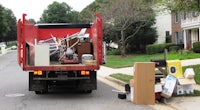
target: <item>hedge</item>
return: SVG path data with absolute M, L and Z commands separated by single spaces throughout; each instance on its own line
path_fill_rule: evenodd
M 159 53 L 163 53 L 165 49 L 165 48 L 170 49 L 168 48 L 174 44 L 171 43 L 167 43 L 163 44 L 156 44 L 148 45 L 146 49 L 147 54 L 152 54 Z
M 197 42 L 193 43 L 193 51 L 196 53 L 200 53 L 200 42 Z

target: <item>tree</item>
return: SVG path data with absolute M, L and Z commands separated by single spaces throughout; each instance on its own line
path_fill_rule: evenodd
M 154 1 L 158 6 L 162 6 L 166 7 L 163 9 L 172 11 L 187 12 L 195 11 L 199 12 L 200 10 L 200 0 L 154 0 Z
M 36 21 L 35 20 L 31 18 L 32 19 L 27 20 L 33 24 L 36 24 Z
M 56 2 L 51 3 L 53 4 L 48 5 L 48 8 L 47 9 L 43 11 L 42 17 L 40 18 L 40 22 L 43 23 L 74 23 L 78 22 L 76 18 L 74 17 L 78 16 L 78 12 L 74 11 L 72 11 L 72 8 L 67 4 L 65 2 L 59 3 L 55 1 Z
M 5 9 L 0 3 L 0 41 L 4 41 L 4 39 L 9 30 L 8 26 L 8 22 L 6 20 L 6 14 Z
M 152 26 L 155 22 L 155 19 L 151 19 L 153 20 L 151 21 L 145 26 L 141 28 L 135 36 L 136 37 L 129 38 L 131 39 L 127 41 L 128 46 L 127 51 L 127 52 L 131 53 L 136 52 L 144 52 L 142 53 L 146 52 L 146 46 L 150 44 L 152 44 L 156 41 L 158 36 L 157 37 L 157 32 L 156 28 L 152 28 Z M 131 26 L 129 30 L 127 30 L 131 32 L 129 33 L 125 33 L 128 34 L 127 36 L 130 34 L 132 34 L 132 29 L 135 29 Z
M 7 9 L 5 9 L 5 13 L 6 21 L 8 25 L 7 27 L 9 28 L 8 33 L 6 35 L 4 40 L 7 42 L 7 41 L 16 40 L 17 38 L 17 22 L 15 21 L 17 21 L 15 16 L 12 11 L 13 10 Z
M 79 18 L 81 22 L 86 22 L 90 23 L 93 19 L 94 15 L 94 13 L 99 12 L 97 13 L 102 13 L 103 10 L 109 2 L 109 0 L 96 0 L 90 4 L 80 12 L 80 14 Z
M 138 32 L 150 22 L 154 19 L 155 15 L 153 11 L 150 7 L 147 2 L 143 2 L 142 0 L 114 0 L 110 1 L 109 7 L 105 8 L 104 14 L 104 18 L 106 21 L 106 22 L 114 25 L 116 30 L 120 31 L 120 41 L 119 41 L 121 49 L 121 55 L 124 56 L 126 55 L 126 49 L 127 43 L 130 39 L 135 37 Z M 134 28 L 131 33 L 127 36 L 126 32 L 131 26 Z

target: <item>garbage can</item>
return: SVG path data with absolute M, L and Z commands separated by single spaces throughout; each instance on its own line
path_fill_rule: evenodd
M 1 48 L 1 53 L 3 54 L 7 53 L 6 52 L 5 46 L 0 46 Z

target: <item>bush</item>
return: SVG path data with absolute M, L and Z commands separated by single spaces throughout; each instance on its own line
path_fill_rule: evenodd
M 193 43 L 193 51 L 196 53 L 200 53 L 200 42 L 197 42 Z
M 165 48 L 167 48 L 171 45 L 174 45 L 171 43 L 166 43 L 164 44 L 158 44 L 148 45 L 146 49 L 147 54 L 152 54 L 159 53 L 163 53 Z
M 121 55 L 121 51 L 118 49 L 111 49 L 107 51 L 107 55 Z
M 170 46 L 169 49 L 170 52 L 176 52 L 181 49 L 180 48 L 179 46 Z

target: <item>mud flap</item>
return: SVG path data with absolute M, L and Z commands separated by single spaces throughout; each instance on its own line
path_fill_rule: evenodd
M 85 91 L 90 90 L 96 90 L 97 88 L 97 84 L 96 71 L 90 71 L 91 75 L 90 73 L 90 79 L 86 80 L 81 80 L 80 83 L 79 88 L 82 90 L 87 90 Z
M 47 86 L 47 81 L 35 80 L 33 80 L 34 77 L 33 72 L 29 72 L 29 91 L 47 91 L 48 87 Z

